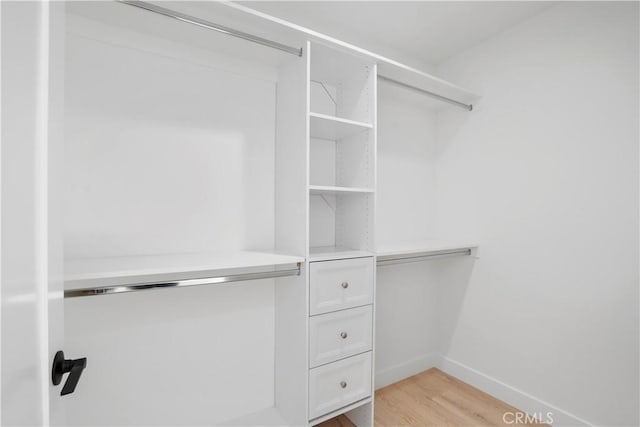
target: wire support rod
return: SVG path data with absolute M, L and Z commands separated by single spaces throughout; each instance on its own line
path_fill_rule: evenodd
M 463 249 L 448 250 L 426 253 L 418 253 L 403 255 L 378 256 L 377 262 L 377 266 L 381 266 L 405 263 L 417 262 L 453 256 L 471 256 L 472 250 L 468 248 Z
M 177 288 L 190 287 L 225 283 L 243 281 L 294 276 L 299 276 L 301 269 L 301 263 L 297 263 L 296 268 L 270 271 L 236 274 L 232 275 L 202 278 L 187 279 L 163 282 L 154 282 L 126 285 L 119 285 L 99 287 L 65 290 L 64 297 L 68 298 L 103 295 L 143 291 L 156 289 Z
M 117 0 L 121 3 L 133 6 L 187 23 L 249 41 L 265 46 L 280 50 L 296 56 L 301 57 L 303 53 L 303 49 L 290 46 L 254 35 L 221 25 L 189 15 L 153 4 L 137 0 Z
M 380 75 L 377 75 L 378 79 L 410 90 L 416 91 L 439 100 L 456 106 L 471 111 L 473 110 L 473 105 L 464 103 L 420 88 Z

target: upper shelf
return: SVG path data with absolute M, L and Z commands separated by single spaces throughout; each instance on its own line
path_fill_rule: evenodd
M 229 253 L 197 253 L 137 256 L 69 259 L 65 261 L 65 289 L 74 289 L 103 284 L 107 281 L 111 284 L 130 284 L 156 280 L 161 276 L 168 279 L 204 277 L 239 269 L 248 269 L 264 267 L 274 267 L 294 264 L 305 261 L 304 257 L 293 256 L 271 252 L 240 251 Z
M 464 104 L 471 104 L 481 97 L 467 89 L 433 75 L 397 61 L 327 35 L 242 5 L 237 2 L 221 2 L 226 6 L 249 16 L 255 24 L 257 19 L 263 19 L 262 27 L 272 25 L 274 32 L 291 31 L 283 38 L 288 38 L 293 44 L 300 44 L 307 40 L 321 43 L 353 55 L 359 56 L 377 63 L 379 75 L 425 91 L 439 95 Z M 447 106 L 447 103 L 438 103 L 442 106 Z
M 310 112 L 310 136 L 313 138 L 332 140 L 338 140 L 344 138 L 369 130 L 370 130 L 374 127 L 370 124 L 317 113 Z
M 353 56 L 377 63 L 379 75 L 465 104 L 471 104 L 480 97 L 471 91 L 423 71 L 332 37 L 259 11 L 233 1 L 193 2 L 153 2 L 181 13 L 202 19 L 246 33 L 298 48 L 303 48 L 308 40 L 325 45 Z M 69 2 L 68 12 L 101 22 L 173 41 L 195 47 L 249 60 L 255 63 L 277 65 L 286 61 L 295 60 L 295 56 L 276 49 L 272 49 L 218 32 L 209 30 L 155 14 L 118 2 Z

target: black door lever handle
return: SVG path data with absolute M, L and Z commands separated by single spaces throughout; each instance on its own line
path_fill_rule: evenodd
M 65 359 L 63 351 L 59 351 L 55 354 L 52 370 L 52 381 L 54 385 L 59 385 L 65 373 L 70 373 L 65 383 L 61 392 L 61 395 L 66 395 L 74 392 L 81 375 L 87 364 L 87 358 L 82 358 L 73 360 L 69 359 Z

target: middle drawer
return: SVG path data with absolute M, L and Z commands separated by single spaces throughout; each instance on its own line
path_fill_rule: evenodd
M 310 368 L 314 367 L 373 349 L 372 348 L 372 305 L 360 307 L 316 316 L 310 318 Z

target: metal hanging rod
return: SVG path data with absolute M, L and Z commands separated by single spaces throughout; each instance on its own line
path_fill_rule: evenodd
M 464 103 L 420 88 L 380 75 L 377 75 L 378 79 L 387 82 L 407 89 L 416 91 L 429 96 L 450 104 L 463 108 L 469 111 L 473 111 L 473 105 Z
M 205 20 L 146 2 L 135 0 L 117 0 L 121 3 L 147 10 L 156 13 L 184 22 L 215 31 L 279 50 L 301 57 L 303 53 L 303 49 L 290 46 L 237 30 Z
M 418 253 L 403 255 L 398 255 L 378 256 L 377 261 L 377 266 L 381 266 L 405 263 L 416 262 L 454 256 L 471 256 L 472 250 L 468 248 L 464 249 L 448 250 L 424 253 Z
M 99 287 L 64 290 L 64 297 L 68 298 L 103 295 L 151 290 L 154 289 L 177 288 L 198 286 L 242 281 L 283 277 L 296 276 L 300 276 L 301 267 L 301 263 L 297 263 L 295 268 L 282 270 L 246 273 L 223 276 L 190 279 L 162 282 L 154 282 L 126 285 L 119 285 Z

